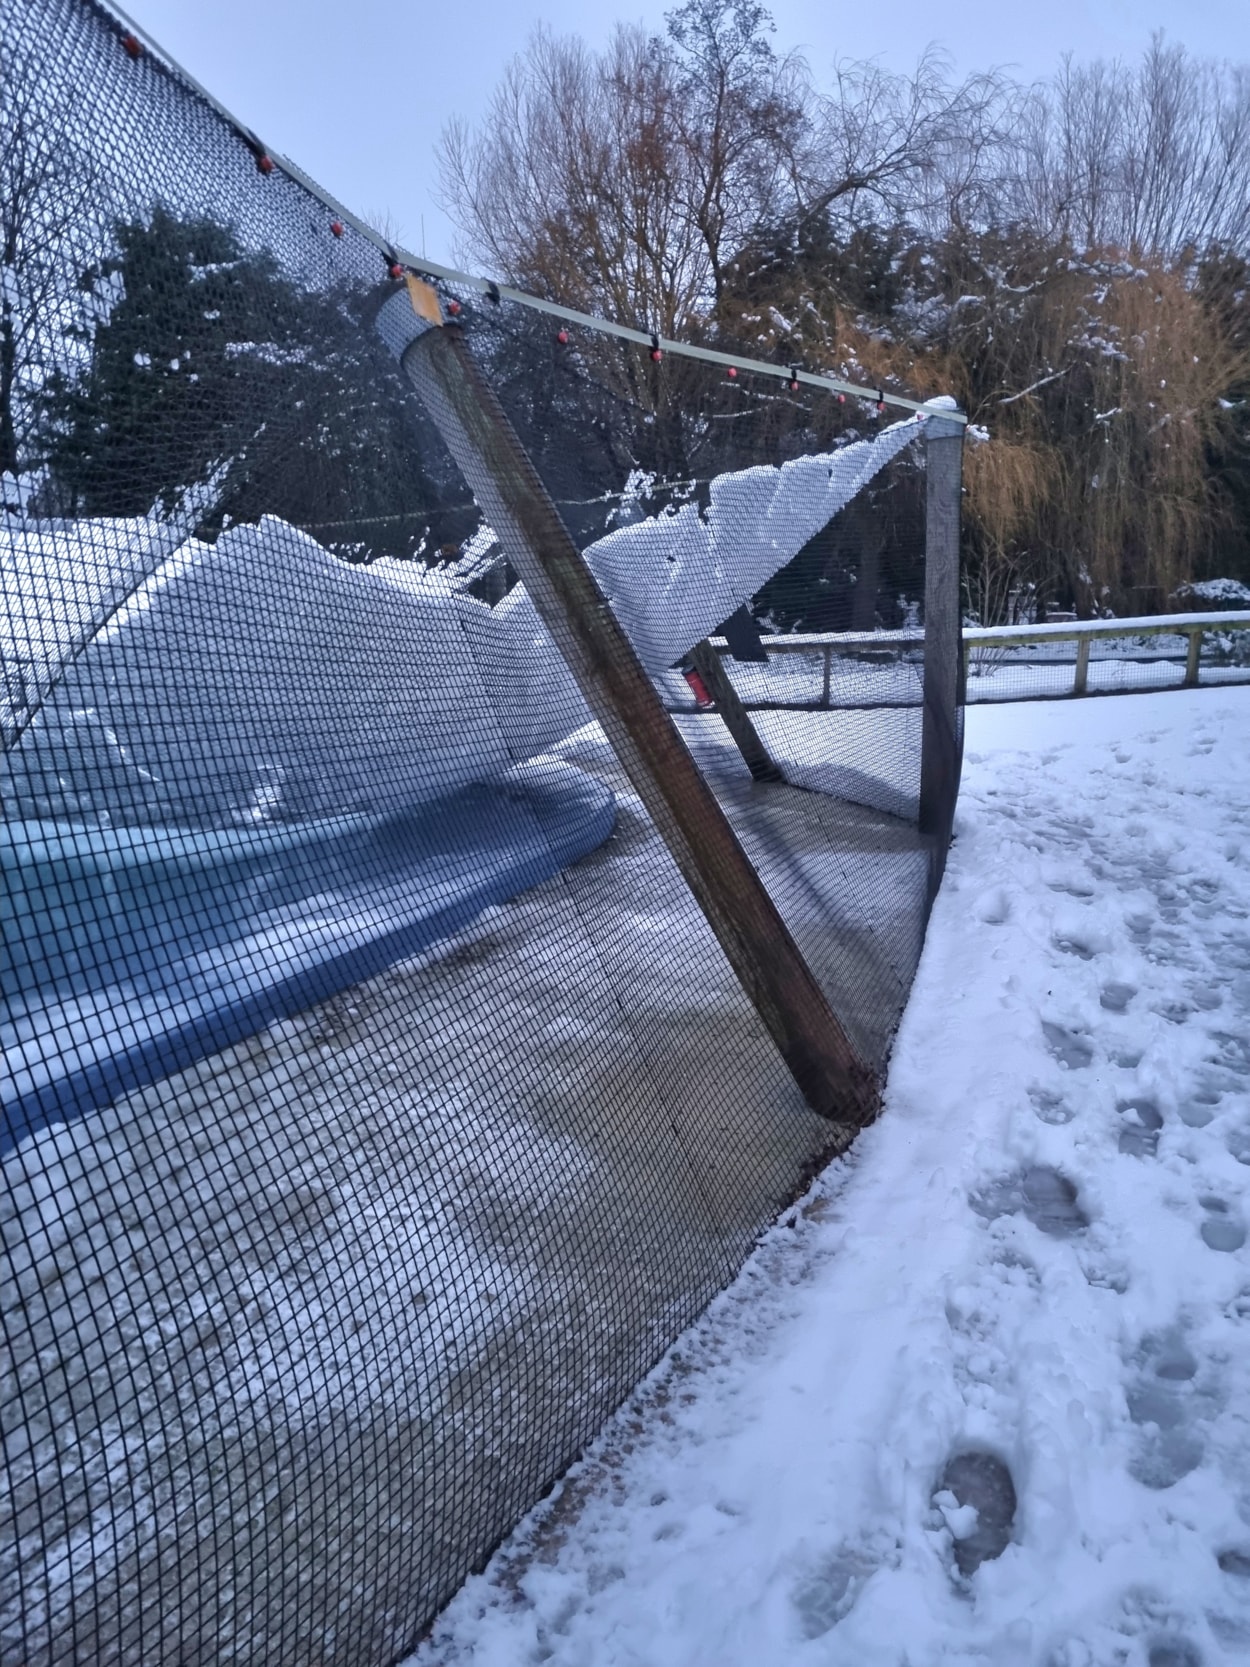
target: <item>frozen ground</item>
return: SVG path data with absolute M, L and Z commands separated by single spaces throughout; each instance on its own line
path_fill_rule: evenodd
M 442 1614 L 413 1666 L 750 1667 L 812 1663 L 921 1667 L 937 1662 L 1049 1667 L 1215 1667 L 1250 1657 L 1250 1169 L 1250 689 L 973 711 L 956 845 L 892 1063 L 884 1116 L 763 1240 L 740 1279 L 681 1340 L 570 1475 Z

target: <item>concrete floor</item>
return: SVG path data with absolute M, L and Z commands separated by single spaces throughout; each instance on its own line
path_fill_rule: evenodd
M 264 1661 L 274 1667 L 382 1667 L 569 1462 L 665 1347 L 736 1271 L 756 1235 L 829 1149 L 830 1129 L 806 1109 L 651 825 L 626 787 L 612 838 L 585 860 L 483 917 L 462 935 L 190 1070 L 26 1144 L 6 1163 L 2 1223 L 13 1270 L 0 1295 L 11 1357 L 0 1384 L 6 1427 L 16 1428 L 0 1579 L 0 1662 Z M 923 854 L 905 822 L 793 787 L 755 788 L 718 736 L 692 734 L 696 753 L 866 1058 L 882 1058 L 919 952 Z M 561 752 L 622 788 L 604 744 L 585 731 Z

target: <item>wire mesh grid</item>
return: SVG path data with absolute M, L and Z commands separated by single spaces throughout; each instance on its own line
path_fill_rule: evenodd
M 0 212 L 4 217 L 0 571 L 4 668 L 3 1285 L 0 1662 L 391 1662 L 714 1293 L 836 1138 L 805 1101 L 464 481 L 375 327 L 398 286 L 385 261 L 98 8 L 81 0 L 6 1 L 0 38 Z M 924 476 L 918 426 L 777 378 L 732 377 L 473 296 L 445 293 L 520 438 L 866 1069 L 880 1069 L 919 954 L 933 855 L 917 828 L 923 700 Z M 760 635 L 836 631 L 870 636 L 825 703 L 794 699 L 794 659 L 761 650 Z

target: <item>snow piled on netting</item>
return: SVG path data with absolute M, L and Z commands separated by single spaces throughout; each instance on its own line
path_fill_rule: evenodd
M 32 523 L 0 534 L 6 733 L 13 742 L 0 779 L 7 814 L 21 818 L 224 824 L 397 810 L 443 796 L 470 782 L 493 779 L 582 727 L 590 714 L 526 592 L 519 586 L 493 609 L 467 595 L 449 571 L 393 560 L 353 567 L 277 517 L 229 528 L 211 545 L 186 536 L 202 504 L 195 498 L 168 519 Z M 585 554 L 647 670 L 661 673 L 756 592 L 923 428 L 911 420 L 835 452 L 717 476 L 706 513 L 693 505 L 611 532 Z
M 8 556 L 21 604 L 8 613 L 12 656 L 38 665 L 38 681 L 54 687 L 7 762 L 4 792 L 9 814 L 37 818 L 95 817 L 124 822 L 232 823 L 398 810 L 498 775 L 584 723 L 587 715 L 553 648 L 515 604 L 494 611 L 454 590 L 438 570 L 391 561 L 353 568 L 283 521 L 267 516 L 258 524 L 230 528 L 212 545 L 188 538 L 149 569 L 162 528 L 83 521 L 11 534 Z M 134 574 L 145 576 L 117 601 Z
M 779 467 L 760 466 L 717 476 L 710 484 L 710 505 L 704 513 L 696 504 L 612 532 L 586 550 L 586 558 L 647 670 L 655 675 L 665 669 L 747 602 L 885 466 L 924 431 L 917 418 L 891 425 L 872 441 L 856 441 L 834 452 L 796 459 Z

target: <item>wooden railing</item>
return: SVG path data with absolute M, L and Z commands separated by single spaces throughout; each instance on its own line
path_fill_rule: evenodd
M 1201 645 L 1204 635 L 1213 631 L 1250 630 L 1250 610 L 1246 610 L 1018 626 L 964 629 L 963 636 L 964 666 L 967 671 L 972 651 L 1042 646 L 1063 642 L 1076 643 L 1072 695 L 1079 696 L 1087 693 L 1091 643 L 1095 641 L 1131 637 L 1184 636 L 1188 638 L 1183 689 L 1199 686 Z
M 1207 634 L 1250 630 L 1250 610 L 1229 611 L 995 627 L 965 627 L 962 636 L 965 675 L 975 652 L 1075 643 L 1072 696 L 1087 694 L 1091 646 L 1095 641 L 1136 637 L 1184 636 L 1188 639 L 1182 688 L 1199 686 L 1202 641 Z M 870 660 L 878 655 L 891 661 L 923 648 L 923 630 L 913 628 L 893 631 L 818 633 L 794 633 L 764 636 L 761 643 L 769 656 L 792 655 L 821 656 L 823 663 L 822 691 L 819 705 L 827 709 L 831 704 L 833 662 L 839 658 Z M 723 653 L 728 651 L 723 638 L 711 638 L 712 645 Z

